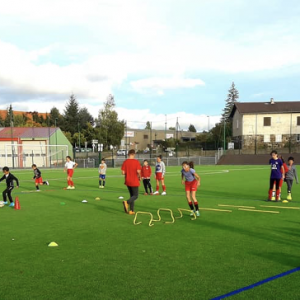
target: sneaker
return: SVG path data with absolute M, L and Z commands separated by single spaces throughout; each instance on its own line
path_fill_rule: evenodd
M 153 193 L 150 193 L 150 195 L 153 195 Z
M 144 193 L 144 195 L 148 195 L 148 193 Z
M 104 187 L 106 186 L 102 186 L 102 189 L 106 188 Z
M 127 201 L 123 201 L 123 204 L 125 213 L 128 213 L 128 205 Z
M 102 186 L 99 186 L 99 190 L 101 187 Z
M 49 182 L 47 180 L 45 181 L 47 186 L 49 186 Z
M 129 215 L 135 215 L 135 212 L 133 211 L 129 211 Z
M 196 211 L 196 216 L 199 217 L 200 216 L 200 212 L 198 211 Z
M 166 192 L 164 191 L 160 194 L 162 195 L 166 195 Z
M 65 189 L 71 189 L 71 186 L 69 186 Z
M 70 189 L 75 189 L 75 186 L 71 186 L 73 187 L 70 187 Z
M 275 201 L 276 200 L 274 196 L 272 196 L 271 201 Z
M 36 192 L 40 192 L 39 188 L 38 190 L 37 188 Z
M 194 216 L 194 211 L 191 211 L 190 216 Z
M 13 201 L 12 203 L 10 203 L 9 207 L 14 207 L 15 205 Z
M 4 203 L 4 205 L 6 205 L 9 203 L 7 201 L 2 203 Z
M 287 200 L 292 200 L 291 193 L 288 193 Z
M 159 193 L 160 192 L 156 191 L 152 194 L 157 195 L 159 195 Z

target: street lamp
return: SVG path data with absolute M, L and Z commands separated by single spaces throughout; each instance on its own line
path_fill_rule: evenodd
M 80 137 L 80 125 L 78 120 L 78 132 L 79 146 L 79 152 L 81 152 L 81 148 Z
M 114 146 L 112 145 L 110 145 L 110 148 L 112 152 L 112 166 L 114 169 Z

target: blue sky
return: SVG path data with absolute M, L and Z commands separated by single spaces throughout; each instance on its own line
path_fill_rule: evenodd
M 11 0 L 0 4 L 0 109 L 6 109 L 11 103 L 15 110 L 35 110 L 46 112 L 55 106 L 62 112 L 69 95 L 74 92 L 81 106 L 85 106 L 96 117 L 108 95 L 114 95 L 120 119 L 127 119 L 129 126 L 143 128 L 149 119 L 155 128 L 164 128 L 166 118 L 168 126 L 175 126 L 177 116 L 181 128 L 185 129 L 192 123 L 198 131 L 206 130 L 209 122 L 211 126 L 219 120 L 230 85 L 234 81 L 240 94 L 240 101 L 247 102 L 269 101 L 271 97 L 278 101 L 299 101 L 300 47 L 300 5 L 298 1 L 186 0 L 127 0 L 89 0 L 77 2 L 69 0 L 31 0 L 25 1 Z

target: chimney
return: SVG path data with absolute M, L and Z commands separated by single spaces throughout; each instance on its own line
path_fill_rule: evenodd
M 270 103 L 273 104 L 274 104 L 274 99 L 272 98 L 270 98 Z

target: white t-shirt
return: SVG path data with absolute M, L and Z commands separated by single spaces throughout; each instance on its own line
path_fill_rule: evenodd
M 76 163 L 72 161 L 67 162 L 65 164 L 65 168 L 69 169 L 73 169 Z

